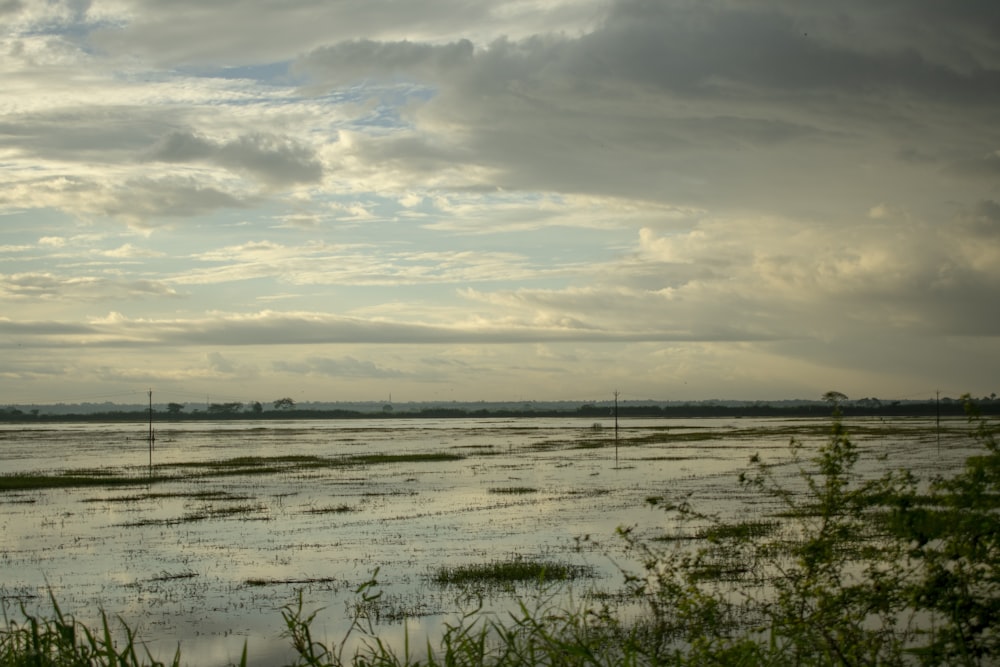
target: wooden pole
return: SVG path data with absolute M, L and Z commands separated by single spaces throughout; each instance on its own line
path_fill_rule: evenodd
M 940 393 L 939 389 L 936 393 L 936 421 L 937 441 L 937 445 L 938 455 L 940 455 L 941 444 L 940 423 Z
M 615 430 L 615 457 L 616 467 L 618 464 L 618 456 L 619 434 L 618 409 L 618 398 L 620 392 L 616 389 L 614 392 L 614 408 Z
M 153 420 L 152 397 L 152 392 L 151 388 L 148 392 L 149 405 L 148 410 L 149 410 L 148 419 L 148 435 L 149 457 L 149 461 L 150 475 L 152 475 L 152 458 L 154 443 Z

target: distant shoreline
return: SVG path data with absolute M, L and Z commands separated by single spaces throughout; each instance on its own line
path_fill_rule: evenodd
M 154 404 L 152 418 L 159 422 L 291 420 L 318 419 L 386 419 L 499 418 L 567 418 L 606 419 L 615 416 L 614 404 L 602 403 L 573 404 L 563 408 L 524 407 L 520 408 L 483 408 L 474 403 L 454 405 L 430 405 L 422 404 L 376 407 L 368 410 L 334 408 L 248 409 L 244 407 L 215 410 L 200 409 L 172 411 Z M 620 404 L 617 409 L 618 418 L 696 418 L 785 417 L 820 418 L 830 416 L 831 408 L 827 403 L 818 401 L 779 405 L 764 403 L 727 404 L 712 402 L 696 402 L 680 404 Z M 848 401 L 840 407 L 846 417 L 953 417 L 966 415 L 963 402 L 952 398 L 939 401 L 896 401 L 889 403 Z M 33 409 L 0 408 L 0 423 L 77 422 L 112 422 L 147 421 L 150 416 L 148 407 L 123 406 L 119 409 L 87 412 L 48 412 L 45 406 Z M 973 401 L 981 415 L 1000 415 L 1000 398 Z

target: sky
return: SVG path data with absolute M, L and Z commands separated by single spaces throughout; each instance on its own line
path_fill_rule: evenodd
M 834 3 L 784 0 L 0 0 L 0 404 L 122 401 L 151 390 L 159 400 L 187 401 L 526 400 L 656 399 L 660 400 L 817 398 L 829 389 L 854 397 L 915 398 L 1000 391 L 1000 5 L 994 0 L 842 0 Z

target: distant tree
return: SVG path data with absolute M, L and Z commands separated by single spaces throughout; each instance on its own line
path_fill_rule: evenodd
M 284 397 L 276 400 L 273 403 L 274 408 L 277 410 L 292 410 L 295 406 L 295 402 L 292 398 L 288 397 Z
M 173 402 L 167 404 L 167 412 L 172 415 L 179 415 L 186 405 Z
M 835 407 L 848 400 L 848 397 L 844 394 L 838 391 L 828 391 L 822 395 L 822 399 Z
M 263 408 L 262 404 L 258 401 L 254 401 L 251 405 L 251 410 L 255 415 L 259 415 L 263 413 Z

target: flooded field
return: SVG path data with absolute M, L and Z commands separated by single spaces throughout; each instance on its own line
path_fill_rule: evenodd
M 346 629 L 356 586 L 368 580 L 376 568 L 383 596 L 374 612 L 380 633 L 398 640 L 406 630 L 417 640 L 463 609 L 457 591 L 432 580 L 441 569 L 521 559 L 566 563 L 590 575 L 573 583 L 575 595 L 590 590 L 613 592 L 622 584 L 618 565 L 628 565 L 614 529 L 631 525 L 652 538 L 666 530 L 664 515 L 645 501 L 652 496 L 685 497 L 702 509 L 730 515 L 767 512 L 766 500 L 746 495 L 736 481 L 753 453 L 773 462 L 787 461 L 791 436 L 809 445 L 824 441 L 828 421 L 767 419 L 623 421 L 616 447 L 614 425 L 577 419 L 390 419 L 361 420 L 191 422 L 157 423 L 155 447 L 150 456 L 145 424 L 22 424 L 0 426 L 0 471 L 6 477 L 48 476 L 65 482 L 62 488 L 9 488 L 0 492 L 0 598 L 8 616 L 16 617 L 20 606 L 46 614 L 50 589 L 64 611 L 92 624 L 101 610 L 129 621 L 158 657 L 173 655 L 179 641 L 186 665 L 221 665 L 238 662 L 245 641 L 252 664 L 268 664 L 290 654 L 281 632 L 281 609 L 302 594 L 306 609 L 322 608 L 313 627 L 318 640 L 338 640 Z M 939 431 L 932 419 L 845 420 L 863 454 L 862 471 L 869 474 L 904 466 L 923 476 L 956 470 L 973 450 L 964 420 L 944 420 Z M 793 486 L 794 466 L 778 468 Z

